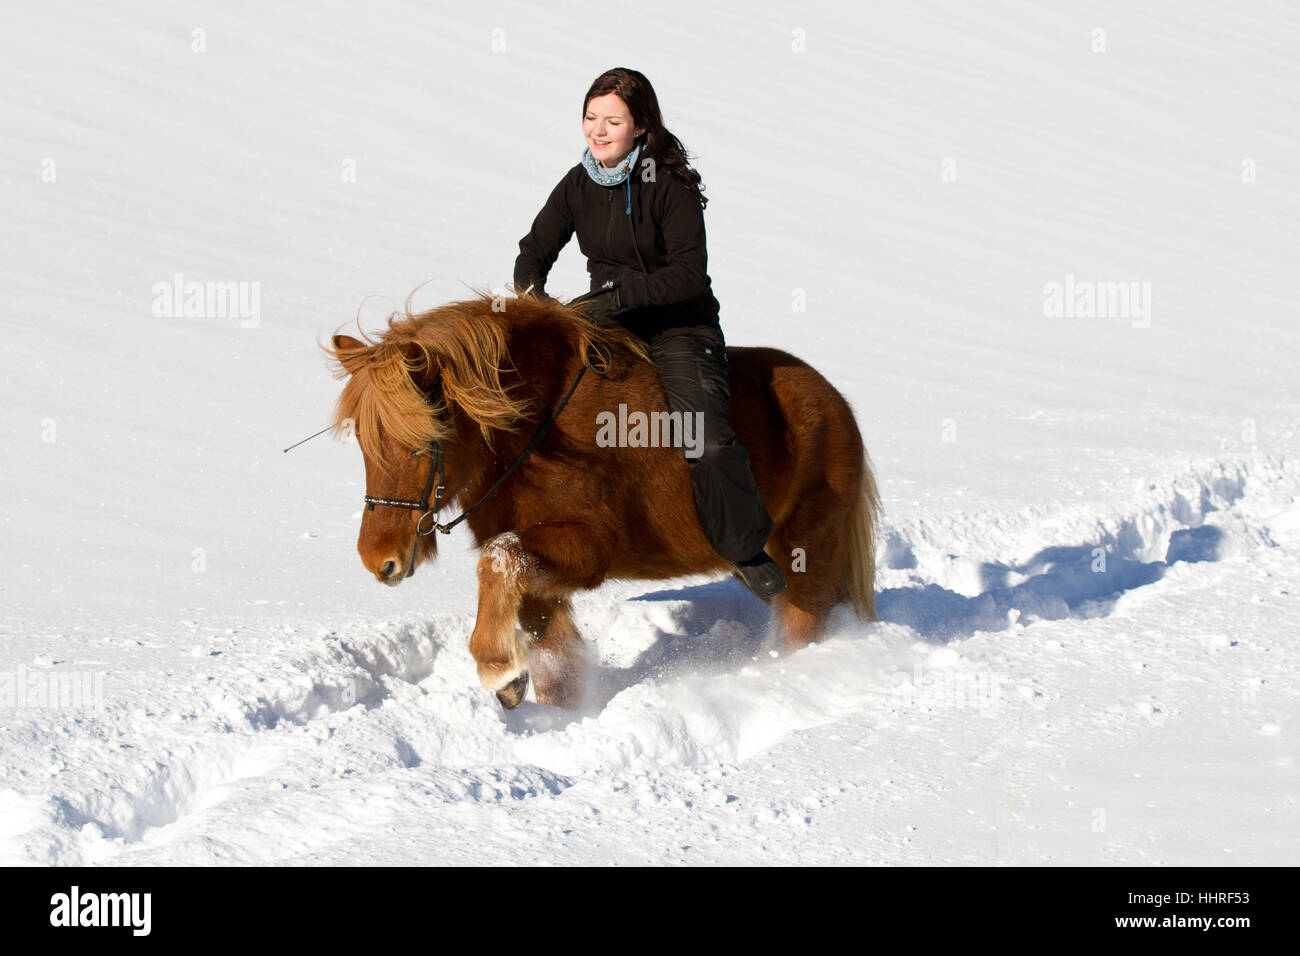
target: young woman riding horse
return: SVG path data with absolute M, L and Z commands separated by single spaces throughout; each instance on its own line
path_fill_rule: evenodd
M 874 562 L 880 499 L 853 411 L 843 396 L 812 366 L 774 348 L 726 348 L 707 271 L 699 178 L 662 122 L 650 83 L 634 71 L 614 70 L 598 79 L 583 103 L 589 154 L 558 185 L 519 248 L 515 299 L 488 294 L 416 314 L 409 307 L 375 338 L 335 335 L 326 351 L 345 384 L 332 418 L 336 433 L 354 435 L 363 453 L 367 489 L 356 551 L 377 581 L 396 587 L 437 554 L 437 537 L 464 522 L 481 552 L 477 565 L 478 607 L 469 645 L 481 683 L 508 708 L 518 705 L 532 683 L 538 703 L 575 706 L 582 702 L 589 658 L 573 617 L 572 596 L 611 579 L 656 580 L 734 569 L 756 593 L 771 599 L 775 622 L 790 651 L 822 638 L 836 603 L 849 602 L 861 620 L 874 620 Z M 704 418 L 703 443 L 681 441 L 688 468 L 671 440 L 608 442 L 604 423 L 616 410 L 630 409 L 679 426 Z M 594 291 L 567 305 L 546 296 L 542 286 L 562 247 L 575 232 L 589 263 Z M 789 579 L 763 549 L 788 562 Z
M 582 158 L 557 185 L 521 243 L 514 269 L 515 290 L 545 297 L 544 282 L 561 251 L 575 232 L 588 264 L 592 291 L 569 303 L 598 323 L 616 322 L 648 343 L 672 412 L 682 417 L 702 415 L 704 441 L 684 450 L 690 469 L 696 510 L 709 542 L 756 594 L 769 599 L 787 587 L 781 567 L 763 550 L 774 524 L 760 497 L 745 448 L 737 441 L 729 418 L 730 375 L 717 302 L 708 276 L 701 176 L 689 165 L 681 143 L 664 127 L 656 94 L 644 74 L 619 67 L 599 76 L 585 95 L 582 127 L 587 146 Z

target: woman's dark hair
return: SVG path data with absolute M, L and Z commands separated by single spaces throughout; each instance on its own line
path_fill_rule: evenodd
M 702 208 L 707 206 L 708 200 L 705 196 L 700 174 L 689 164 L 686 152 L 680 141 L 664 127 L 656 94 L 648 79 L 640 72 L 625 68 L 614 68 L 597 77 L 586 94 L 583 104 L 583 117 L 592 98 L 614 93 L 622 99 L 631 114 L 634 126 L 645 126 L 645 154 L 652 158 L 657 165 L 656 174 L 664 169 L 694 191 L 699 198 Z

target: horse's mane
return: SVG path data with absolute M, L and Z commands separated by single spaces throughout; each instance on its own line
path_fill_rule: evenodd
M 622 328 L 598 326 L 556 300 L 544 300 L 528 295 L 505 299 L 477 289 L 475 298 L 451 303 L 417 314 L 411 313 L 409 297 L 400 318 L 396 312 L 388 321 L 388 328 L 373 338 L 363 333 L 361 346 L 339 348 L 322 345 L 337 378 L 348 378 L 333 411 L 331 427 L 337 437 L 351 425 L 366 456 L 384 465 L 379 435 L 389 436 L 405 447 L 417 450 L 446 435 L 437 413 L 443 410 L 431 403 L 415 382 L 432 369 L 437 370 L 442 398 L 477 423 L 489 448 L 495 431 L 516 431 L 532 412 L 531 402 L 501 382 L 501 371 L 516 368 L 508 352 L 511 330 L 527 326 L 541 326 L 569 342 L 575 354 L 586 356 L 595 345 L 620 345 L 642 360 L 650 361 L 645 344 Z

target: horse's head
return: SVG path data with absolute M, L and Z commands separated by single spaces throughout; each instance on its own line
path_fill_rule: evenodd
M 357 547 L 365 567 L 381 582 L 393 586 L 410 576 L 421 561 L 436 556 L 435 508 L 438 484 L 445 486 L 440 503 L 447 507 L 483 469 L 485 456 L 492 454 L 496 436 L 519 429 L 532 404 L 503 381 L 503 371 L 513 370 L 504 318 L 493 310 L 491 296 L 455 303 L 422 314 L 390 317 L 388 330 L 375 341 L 363 341 L 337 334 L 324 350 L 345 385 L 334 411 L 334 433 L 354 435 L 365 459 L 366 500 Z M 442 465 L 436 466 L 435 441 Z
M 393 586 L 412 575 L 418 564 L 437 555 L 436 534 L 432 533 L 434 500 L 432 442 L 447 438 L 446 425 L 438 418 L 443 409 L 430 398 L 440 379 L 437 362 L 416 342 L 365 343 L 345 335 L 336 335 L 328 352 L 347 382 L 335 410 L 333 426 L 338 434 L 352 434 L 362 451 L 365 467 L 367 503 L 363 511 L 357 549 L 365 567 L 381 582 Z
M 334 412 L 334 433 L 354 435 L 365 459 L 367 505 L 363 515 L 357 549 L 366 568 L 381 582 L 396 586 L 422 561 L 436 556 L 435 515 L 427 513 L 435 506 L 437 484 L 446 486 L 440 502 L 446 507 L 462 493 L 482 495 L 497 457 L 498 440 L 534 421 L 539 396 L 523 382 L 545 380 L 558 389 L 562 385 L 553 368 L 590 353 L 596 342 L 621 341 L 643 359 L 647 353 L 625 333 L 601 329 L 562 305 L 527 296 L 509 300 L 509 315 L 489 293 L 418 314 L 393 315 L 386 331 L 371 342 L 336 334 L 326 352 L 339 377 L 347 380 Z M 524 367 L 517 366 L 510 347 L 513 343 Z M 435 441 L 444 467 L 436 467 Z

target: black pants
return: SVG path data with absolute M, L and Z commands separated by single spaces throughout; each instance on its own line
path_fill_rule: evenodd
M 732 561 L 746 560 L 761 552 L 774 525 L 761 500 L 745 449 L 738 442 L 730 424 L 730 377 L 723 334 L 718 326 L 673 327 L 648 336 L 651 352 L 666 392 L 670 411 L 684 416 L 702 412 L 703 436 L 681 444 L 690 468 L 696 507 L 703 529 L 718 554 Z

